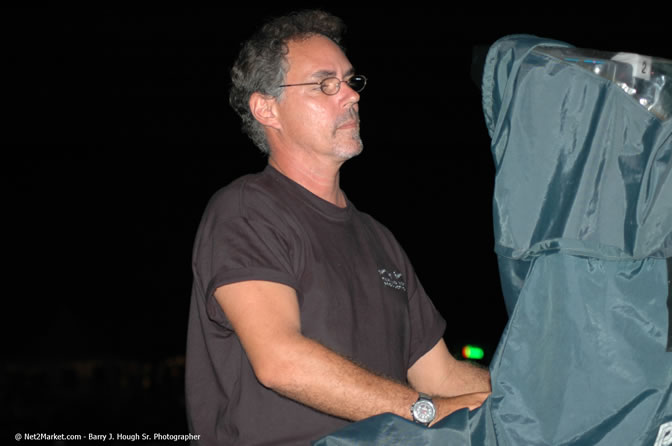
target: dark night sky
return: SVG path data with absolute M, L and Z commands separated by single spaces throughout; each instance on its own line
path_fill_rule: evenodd
M 144 357 L 183 354 L 191 279 L 190 261 L 191 245 L 202 210 L 211 194 L 238 176 L 262 169 L 266 161 L 240 132 L 238 119 L 227 105 L 228 71 L 241 43 L 264 18 L 293 8 L 281 8 L 124 11 L 33 9 L 5 10 L 2 19 L 4 74 L 3 172 L 10 184 L 5 189 L 6 283 L 2 319 L 7 355 L 13 358 L 97 357 Z M 370 80 L 360 102 L 365 153 L 344 166 L 341 185 L 358 208 L 373 215 L 393 231 L 412 259 L 422 283 L 450 323 L 446 337 L 451 347 L 470 340 L 494 349 L 506 321 L 493 249 L 491 205 L 494 170 L 480 104 L 480 91 L 471 80 L 472 50 L 507 34 L 528 33 L 562 40 L 579 47 L 636 52 L 672 58 L 669 41 L 661 26 L 648 21 L 556 14 L 525 15 L 444 11 L 437 9 L 328 8 L 350 25 L 345 43 L 352 63 Z

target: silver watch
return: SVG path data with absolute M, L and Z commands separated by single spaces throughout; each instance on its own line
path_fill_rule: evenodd
M 411 412 L 414 422 L 427 426 L 435 419 L 436 415 L 436 409 L 432 401 L 430 396 L 420 392 L 418 400 L 411 406 Z

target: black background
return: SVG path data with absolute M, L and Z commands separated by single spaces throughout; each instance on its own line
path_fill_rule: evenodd
M 241 44 L 265 18 L 298 8 L 292 4 L 281 7 L 126 10 L 46 9 L 4 9 L 1 17 L 3 49 L 3 149 L 5 256 L 2 325 L 3 333 L 2 414 L 11 432 L 107 433 L 140 431 L 186 433 L 182 385 L 186 328 L 191 282 L 190 256 L 193 238 L 206 201 L 218 189 L 242 174 L 261 170 L 267 161 L 241 132 L 238 119 L 228 105 L 228 72 Z M 448 322 L 445 338 L 455 355 L 467 341 L 483 346 L 489 362 L 506 322 L 493 246 L 491 203 L 494 169 L 477 86 L 472 80 L 473 54 L 506 34 L 526 33 L 562 40 L 578 47 L 634 52 L 672 58 L 672 53 L 664 22 L 653 13 L 609 16 L 551 9 L 534 13 L 525 10 L 485 11 L 436 8 L 358 8 L 311 4 L 341 16 L 348 25 L 345 43 L 351 62 L 370 79 L 360 104 L 364 153 L 344 166 L 340 184 L 357 207 L 390 227 L 407 251 L 424 286 Z

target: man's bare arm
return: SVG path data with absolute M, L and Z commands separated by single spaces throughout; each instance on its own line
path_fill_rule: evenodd
M 409 369 L 407 377 L 413 388 L 423 393 L 435 396 L 439 395 L 446 398 L 433 398 L 438 412 L 434 423 L 458 409 L 466 406 L 471 410 L 481 406 L 484 400 L 490 395 L 491 387 L 489 371 L 464 361 L 457 361 L 449 352 L 442 338 L 431 350 L 424 355 Z M 455 399 L 461 407 L 455 407 Z
M 241 341 L 258 379 L 263 385 L 283 395 L 326 413 L 354 421 L 382 413 L 390 412 L 411 420 L 410 407 L 417 400 L 418 394 L 415 390 L 405 385 L 372 373 L 318 343 L 302 335 L 297 297 L 293 289 L 281 284 L 262 281 L 247 281 L 224 286 L 217 289 L 215 296 L 228 318 Z M 442 398 L 435 400 L 440 413 L 444 415 L 463 407 L 478 407 L 473 397 Z
M 432 395 L 439 395 L 447 397 L 477 392 L 491 392 L 490 376 L 488 370 L 465 361 L 458 361 L 450 353 L 442 338 L 433 348 L 419 359 L 408 371 L 408 382 L 418 391 Z

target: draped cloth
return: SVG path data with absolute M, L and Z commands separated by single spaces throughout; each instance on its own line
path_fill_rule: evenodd
M 662 119 L 641 105 L 623 86 L 540 49 L 572 47 L 567 43 L 518 34 L 500 39 L 490 48 L 485 64 L 482 88 L 484 116 L 491 139 L 496 172 L 493 208 L 495 247 L 509 320 L 491 363 L 492 394 L 479 410 L 460 410 L 428 429 L 388 413 L 354 424 L 315 443 L 319 445 L 407 444 L 418 445 L 641 445 L 660 446 L 672 444 L 672 359 L 670 335 L 670 282 L 672 250 L 672 119 Z

